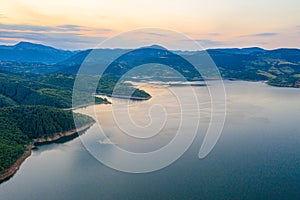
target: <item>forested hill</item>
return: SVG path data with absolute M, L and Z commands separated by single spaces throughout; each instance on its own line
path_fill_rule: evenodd
M 3 170 L 8 168 L 19 158 L 23 155 L 26 150 L 26 146 L 32 142 L 35 138 L 44 138 L 53 134 L 71 130 L 75 128 L 72 111 L 63 110 L 60 108 L 68 108 L 72 107 L 72 90 L 76 75 L 57 74 L 37 75 L 22 73 L 14 73 L 1 71 L 0 74 L 0 174 L 6 175 Z M 98 93 L 111 94 L 117 81 L 114 76 L 107 76 L 100 80 L 101 84 L 95 89 Z M 133 95 L 150 98 L 149 94 L 141 90 L 135 89 L 131 84 L 120 84 L 121 91 L 136 90 Z M 86 115 L 74 114 L 79 122 L 77 125 L 82 127 L 95 121 Z M 82 95 L 80 100 L 84 101 L 88 96 L 95 98 L 95 103 L 110 103 L 105 99 L 94 97 L 90 94 L 86 94 L 85 91 L 81 91 Z M 89 85 L 91 81 L 95 81 L 94 77 L 87 76 L 85 84 Z
M 164 48 L 154 48 L 146 53 L 142 53 L 142 48 L 134 50 L 126 49 L 93 49 L 94 58 L 86 59 L 94 66 L 89 73 L 96 73 L 100 67 L 106 67 L 105 63 L 109 63 L 113 61 L 114 65 L 110 65 L 109 73 L 118 76 L 130 70 L 138 64 L 143 64 L 140 61 L 153 63 L 153 58 L 157 58 L 154 63 L 158 62 L 172 67 L 191 80 L 199 78 L 198 74 L 186 63 L 179 60 L 177 55 L 194 60 L 201 58 L 201 54 L 209 55 L 215 63 L 221 73 L 223 78 L 256 81 L 267 81 L 270 85 L 292 87 L 300 87 L 300 49 L 290 49 L 286 48 L 271 50 L 266 50 L 258 47 L 246 48 L 237 48 L 209 49 L 205 51 L 170 51 L 163 57 Z M 58 73 L 67 74 L 76 74 L 81 65 L 92 51 L 92 49 L 74 52 L 60 50 L 37 44 L 22 42 L 13 46 L 0 46 L 0 70 L 15 72 L 42 74 Z M 162 76 L 169 76 L 168 71 L 161 70 L 160 68 L 151 68 L 143 71 L 143 77 L 152 77 L 154 72 Z M 127 53 L 134 55 L 135 60 L 130 56 L 122 56 Z M 123 57 L 123 61 L 119 59 L 119 55 Z M 166 56 L 168 61 L 164 63 Z
M 43 106 L 17 106 L 13 107 L 0 108 L 0 175 L 3 170 L 8 168 L 23 154 L 26 149 L 27 145 L 32 142 L 33 139 L 40 138 L 53 135 L 55 133 L 68 131 L 75 128 L 72 111 L 67 111 L 56 108 Z M 77 119 L 81 123 L 78 125 L 84 125 L 95 122 L 94 120 L 87 116 L 79 114 L 75 114 Z
M 0 71 L 0 107 L 19 105 L 43 105 L 61 108 L 68 108 L 72 107 L 72 101 L 73 87 L 76 75 L 54 74 L 36 75 L 24 73 L 15 73 Z M 111 95 L 113 92 L 118 79 L 114 76 L 107 75 L 101 79 L 95 92 Z M 131 97 L 138 97 L 151 98 L 149 94 L 142 90 L 135 88 L 130 84 L 121 84 L 118 88 L 119 93 L 128 91 L 135 90 Z M 97 81 L 97 78 L 87 76 L 85 84 L 88 88 L 91 82 Z M 106 98 L 95 97 L 95 103 L 99 104 L 102 103 L 109 103 Z M 87 92 L 83 91 L 81 97 L 83 103 L 90 94 L 84 94 Z
M 72 107 L 72 92 L 75 76 L 73 75 L 41 75 L 23 74 L 0 71 L 0 107 L 19 105 L 43 105 L 56 107 L 61 108 L 68 108 Z M 107 103 L 107 100 L 95 96 L 95 103 Z
M 224 78 L 233 79 L 253 81 L 260 81 L 265 80 L 268 84 L 276 86 L 293 87 L 300 87 L 300 49 L 282 49 L 270 50 L 256 49 L 254 48 L 247 51 L 242 49 L 236 50 L 238 49 L 208 50 L 209 55 L 210 55 L 218 67 L 221 73 Z
M 18 44 L 10 46 L 2 45 L 0 45 L 0 60 L 3 61 L 29 62 L 38 63 L 50 64 L 54 64 L 60 62 L 73 55 L 77 53 L 76 51 L 69 51 L 58 49 L 40 44 L 31 43 L 27 42 L 19 42 Z

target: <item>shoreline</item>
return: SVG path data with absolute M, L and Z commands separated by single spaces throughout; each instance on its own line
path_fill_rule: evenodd
M 62 108 L 62 110 L 66 110 L 67 111 L 71 110 L 72 111 L 78 109 L 87 107 L 92 105 L 96 105 L 97 103 L 94 104 L 90 103 L 92 104 L 87 104 L 74 107 L 66 108 Z M 99 105 L 102 104 L 111 104 L 111 102 L 107 101 L 103 102 L 105 103 L 99 103 Z
M 3 171 L 3 174 L 0 175 L 0 184 L 10 179 L 19 169 L 21 165 L 31 154 L 34 147 L 33 143 L 27 146 L 27 149 L 20 158 L 17 159 L 13 165 Z
M 35 146 L 39 146 L 45 144 L 49 144 L 57 141 L 63 138 L 72 136 L 73 135 L 79 132 L 85 131 L 86 130 L 92 126 L 95 122 L 94 122 L 83 126 L 77 129 L 73 129 L 65 132 L 60 132 L 56 133 L 51 136 L 44 137 L 42 138 L 34 139 L 34 144 Z
M 46 138 L 41 138 L 35 139 L 31 144 L 27 145 L 27 149 L 20 158 L 19 158 L 7 169 L 3 170 L 3 174 L 0 175 L 0 184 L 8 180 L 14 176 L 19 169 L 23 162 L 32 154 L 32 150 L 37 146 L 47 144 L 53 143 L 61 139 L 69 137 L 79 133 L 80 132 L 84 131 L 91 127 L 94 123 L 94 122 L 83 126 L 77 129 L 73 129 L 65 132 L 61 132 L 53 134 L 53 136 L 49 136 Z
M 99 95 L 106 96 L 112 98 L 127 99 L 131 100 L 135 100 L 139 101 L 148 100 L 152 98 L 152 96 L 146 97 L 139 97 L 133 96 L 121 95 L 109 94 L 97 93 L 94 95 Z
M 249 83 L 254 82 L 259 82 L 272 87 L 279 88 L 293 88 L 298 89 L 300 88 L 300 84 L 299 86 L 291 85 L 275 84 L 269 82 L 269 80 L 246 80 L 234 78 L 226 78 L 228 79 L 223 79 L 223 81 L 226 80 L 234 82 L 235 81 L 240 81 L 251 82 Z

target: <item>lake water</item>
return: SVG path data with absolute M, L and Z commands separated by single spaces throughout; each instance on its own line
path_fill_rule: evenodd
M 189 149 L 175 162 L 169 166 L 155 172 L 140 174 L 133 174 L 116 171 L 102 164 L 89 153 L 79 138 L 74 139 L 62 144 L 52 144 L 39 147 L 21 166 L 19 171 L 8 181 L 0 184 L 0 200 L 42 200 L 112 199 L 300 199 L 300 89 L 270 87 L 262 83 L 238 82 L 225 82 L 227 97 L 227 115 L 224 128 L 220 138 L 210 154 L 203 159 L 198 159 L 198 153 L 208 126 L 210 115 L 210 107 L 207 103 L 209 98 L 205 87 L 195 87 L 199 100 L 201 118 L 197 137 Z M 101 122 L 103 129 L 110 139 L 109 143 L 100 139 L 96 131 L 96 124 L 81 136 L 86 141 L 96 141 L 103 154 L 111 156 L 115 155 L 110 150 L 110 143 L 114 143 L 125 149 L 135 152 L 148 152 L 162 147 L 172 140 L 178 126 L 179 119 L 178 101 L 167 87 L 152 87 L 148 86 L 143 88 L 153 96 L 152 100 L 140 102 L 112 99 L 117 114 L 121 108 L 129 108 L 133 121 L 140 127 L 148 126 L 152 122 L 159 123 L 162 115 L 162 105 L 169 115 L 159 134 L 147 140 L 140 140 L 131 138 L 122 134 L 122 128 L 132 130 L 125 124 L 113 124 L 116 117 L 122 122 L 122 114 L 115 117 L 111 115 L 112 105 L 99 105 L 78 110 L 78 112 L 89 114 L 95 112 Z M 189 98 L 186 94 L 186 87 L 172 87 L 173 91 Z M 191 111 L 190 122 L 198 115 Z M 158 131 L 153 126 L 149 126 L 150 133 Z M 141 132 L 137 132 L 137 136 L 143 136 Z M 188 125 L 185 130 L 189 135 Z

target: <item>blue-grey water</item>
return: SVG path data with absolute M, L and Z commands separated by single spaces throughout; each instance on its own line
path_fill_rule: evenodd
M 89 154 L 79 138 L 74 139 L 62 144 L 52 144 L 39 147 L 21 166 L 19 171 L 9 180 L 0 185 L 0 200 L 42 200 L 113 199 L 252 199 L 299 199 L 300 195 L 300 89 L 270 87 L 262 83 L 238 82 L 225 82 L 227 94 L 227 117 L 222 134 L 212 152 L 205 159 L 199 159 L 198 154 L 209 120 L 209 111 L 207 111 L 204 102 L 201 115 L 202 119 L 196 140 L 184 155 L 174 163 L 167 167 L 158 171 L 144 174 L 128 174 L 111 169 L 102 164 Z M 114 143 L 134 151 L 148 151 L 162 146 L 172 139 L 172 134 L 178 125 L 176 114 L 178 112 L 175 98 L 171 98 L 167 88 L 157 87 L 148 89 L 153 98 L 145 102 L 130 102 L 130 108 L 134 111 L 132 117 L 136 119 L 138 124 L 143 125 L 149 123 L 149 116 L 145 114 L 143 109 L 150 105 L 168 105 L 167 107 L 173 115 L 169 115 L 170 121 L 163 129 L 164 134 L 149 142 L 140 145 L 136 141 L 132 143 L 121 135 L 121 131 L 111 124 L 113 119 L 108 114 L 111 110 L 111 105 L 100 105 L 95 108 L 97 114 L 104 124 L 104 129 Z M 207 102 L 206 87 L 197 87 L 199 101 Z M 92 127 L 81 136 L 89 140 L 96 138 L 95 127 Z M 107 150 L 110 144 L 104 142 L 100 144 L 104 154 L 112 153 Z M 182 93 L 186 92 L 185 87 L 174 87 L 173 90 Z M 78 110 L 87 114 L 95 110 L 89 108 Z M 125 100 L 113 100 L 114 105 L 122 105 Z M 190 114 L 191 118 L 196 116 Z

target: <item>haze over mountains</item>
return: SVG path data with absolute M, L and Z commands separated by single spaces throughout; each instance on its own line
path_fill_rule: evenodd
M 25 62 L 31 62 L 45 64 L 57 64 L 66 65 L 73 66 L 71 65 L 81 64 L 83 61 L 92 50 L 90 49 L 78 51 L 63 50 L 48 46 L 27 42 L 20 42 L 12 46 L 6 45 L 0 45 L 0 61 Z M 231 48 L 209 49 L 206 51 L 210 54 L 216 55 L 217 52 L 221 55 L 231 54 L 244 55 L 255 54 L 257 57 L 263 55 L 267 56 L 272 55 L 273 58 L 278 56 L 283 59 L 287 58 L 299 61 L 300 49 L 291 49 L 285 48 L 273 50 L 267 50 L 257 47 L 250 47 L 248 48 Z M 117 53 L 121 54 L 129 50 L 127 49 L 96 49 L 101 53 L 103 61 L 109 59 L 115 54 Z M 173 51 L 177 54 L 182 55 L 186 54 L 188 55 L 192 55 L 197 53 L 197 51 Z M 159 49 L 165 49 L 158 45 L 153 45 L 148 48 Z M 295 56 L 295 59 L 291 58 Z
M 250 48 L 236 48 L 208 49 L 207 52 L 213 60 L 224 78 L 247 80 L 268 80 L 271 82 L 277 82 L 278 86 L 298 87 L 298 83 L 300 75 L 300 49 L 289 49 L 285 48 L 272 50 L 267 50 L 256 47 Z M 26 42 L 21 42 L 12 46 L 0 46 L 0 70 L 15 72 L 22 72 L 38 74 L 60 73 L 71 74 L 76 74 L 79 68 L 82 63 L 92 51 L 91 49 L 79 51 L 74 51 L 62 50 L 43 45 Z M 109 63 L 125 53 L 131 51 L 128 49 L 97 49 L 93 51 L 97 58 L 97 62 L 92 59 L 87 60 L 94 63 L 96 67 Z M 186 69 L 187 65 L 183 66 L 172 53 L 165 53 L 169 59 L 167 64 L 173 65 L 176 69 L 180 69 L 187 72 L 189 78 L 195 78 L 191 76 L 195 73 L 189 69 Z M 128 59 L 114 65 L 111 74 L 119 74 L 125 67 L 128 71 L 138 63 Z M 198 57 L 204 52 L 198 51 L 172 51 L 176 54 L 183 55 L 187 58 L 192 58 Z M 162 47 L 156 45 L 148 48 L 153 50 L 150 55 L 162 58 L 161 53 L 166 50 Z M 139 60 L 147 60 L 148 55 L 135 50 L 130 53 L 138 53 Z

